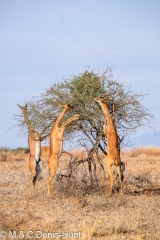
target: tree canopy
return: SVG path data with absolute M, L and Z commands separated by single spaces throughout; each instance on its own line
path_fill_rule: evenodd
M 110 112 L 113 116 L 113 104 L 114 106 L 114 117 L 118 135 L 121 143 L 124 138 L 129 136 L 141 126 L 149 126 L 153 116 L 147 108 L 140 103 L 145 96 L 146 95 L 135 93 L 130 86 L 126 86 L 113 79 L 112 71 L 108 68 L 103 74 L 92 72 L 94 71 L 85 71 L 77 76 L 74 76 L 69 79 L 66 79 L 58 83 L 54 83 L 39 96 L 38 97 L 34 97 L 32 101 L 27 102 L 28 106 L 28 116 L 34 128 L 39 132 L 46 126 L 53 123 L 61 110 L 58 104 L 69 104 L 73 106 L 72 110 L 68 111 L 62 121 L 77 113 L 81 116 L 78 121 L 74 121 L 71 125 L 67 127 L 65 134 L 66 139 L 72 143 L 75 138 L 74 144 L 77 143 L 77 147 L 87 146 L 88 149 L 95 148 L 95 146 L 98 151 L 100 148 L 103 153 L 106 153 L 106 140 L 103 131 L 104 116 L 98 104 L 92 99 L 95 97 L 107 93 L 114 99 L 108 103 Z M 21 130 L 25 133 L 27 129 L 22 114 L 18 115 L 14 115 L 16 121 Z M 46 130 L 46 133 L 49 133 L 51 127 Z

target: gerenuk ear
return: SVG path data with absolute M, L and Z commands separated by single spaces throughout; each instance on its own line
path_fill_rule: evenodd
M 22 105 L 21 107 L 18 103 L 17 105 L 18 107 L 22 109 Z
M 26 103 L 24 107 L 23 107 L 18 104 L 16 105 L 22 110 L 27 110 L 27 105 Z

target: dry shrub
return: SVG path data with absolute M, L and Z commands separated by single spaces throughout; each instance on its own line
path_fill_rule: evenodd
M 158 156 L 156 157 L 160 156 L 160 148 L 158 147 L 144 147 L 146 148 L 142 148 L 142 152 L 146 154 L 147 155 Z
M 0 162 L 7 162 L 18 161 L 18 162 L 23 161 L 27 158 L 25 157 L 29 155 L 27 154 L 25 154 L 25 150 L 11 151 L 13 150 L 4 151 L 6 150 L 1 149 L 0 152 Z
M 8 162 L 12 160 L 14 155 L 11 151 L 6 151 L 0 150 L 0 162 L 6 162 L 7 161 Z
M 130 150 L 122 151 L 122 156 L 126 156 L 126 155 L 130 157 L 137 157 L 142 154 L 144 154 L 154 156 L 160 156 L 160 148 L 158 147 L 141 147 L 139 148 L 134 148 Z
M 7 153 L 6 152 L 2 152 L 1 150 L 0 155 L 0 162 L 3 162 L 7 161 Z

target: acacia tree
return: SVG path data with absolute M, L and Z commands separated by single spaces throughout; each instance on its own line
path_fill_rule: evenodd
M 28 101 L 29 117 L 33 125 L 37 131 L 41 131 L 47 125 L 55 120 L 60 110 L 57 104 L 70 104 L 73 108 L 64 116 L 67 118 L 74 114 L 79 114 L 80 116 L 79 120 L 72 123 L 67 129 L 65 133 L 65 138 L 72 144 L 74 138 L 74 146 L 76 143 L 78 148 L 84 146 L 89 155 L 83 161 L 88 161 L 90 174 L 91 172 L 91 163 L 93 163 L 95 170 L 96 166 L 93 155 L 95 154 L 101 165 L 100 156 L 100 152 L 107 155 L 106 137 L 103 133 L 104 116 L 98 104 L 92 99 L 95 97 L 105 93 L 109 93 L 113 100 L 108 103 L 110 113 L 113 114 L 113 104 L 114 106 L 114 116 L 120 143 L 122 146 L 123 140 L 127 138 L 141 126 L 149 126 L 153 116 L 147 108 L 141 104 L 141 102 L 145 95 L 136 93 L 132 91 L 131 86 L 127 87 L 117 81 L 114 80 L 110 69 L 108 68 L 103 74 L 92 72 L 94 71 L 86 71 L 76 76 L 66 79 L 59 83 L 55 83 L 52 85 L 43 93 L 38 97 L 29 102 Z M 25 124 L 21 115 L 16 115 L 15 118 L 19 127 L 25 129 Z M 48 134 L 51 129 L 48 128 Z

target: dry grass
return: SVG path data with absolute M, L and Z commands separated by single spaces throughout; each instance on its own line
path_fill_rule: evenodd
M 72 235 L 68 238 L 65 236 L 58 239 L 75 239 L 79 231 L 82 240 L 94 239 L 117 240 L 121 239 L 132 240 L 160 240 L 160 178 L 160 148 L 142 148 L 144 149 L 131 150 L 127 152 L 122 152 L 122 160 L 126 163 L 126 167 L 124 185 L 124 194 L 122 197 L 115 188 L 115 194 L 109 195 L 109 179 L 105 179 L 103 171 L 98 167 L 97 172 L 97 176 L 99 180 L 99 185 L 95 184 L 89 185 L 88 180 L 88 169 L 85 164 L 81 165 L 74 173 L 72 179 L 64 178 L 56 180 L 59 173 L 67 174 L 68 169 L 69 157 L 66 160 L 66 155 L 62 155 L 58 171 L 52 182 L 52 196 L 48 198 L 45 184 L 48 174 L 46 158 L 44 151 L 41 158 L 44 160 L 44 167 L 38 185 L 37 191 L 32 198 L 29 193 L 29 180 L 30 174 L 28 168 L 28 155 L 21 152 L 14 154 L 11 152 L 1 152 L 0 159 L 1 172 L 0 177 L 0 194 L 1 198 L 0 205 L 0 229 L 7 232 L 15 230 L 18 234 L 22 230 L 25 235 L 25 239 L 30 239 L 27 235 L 28 231 L 33 231 L 34 237 L 31 239 L 51 239 L 51 235 L 47 238 L 45 235 L 41 238 L 35 237 L 36 231 L 40 231 L 50 233 L 69 231 Z M 76 156 L 80 156 L 80 152 L 76 152 Z M 18 236 L 13 239 L 20 239 Z M 6 239 L 12 239 L 7 236 Z

